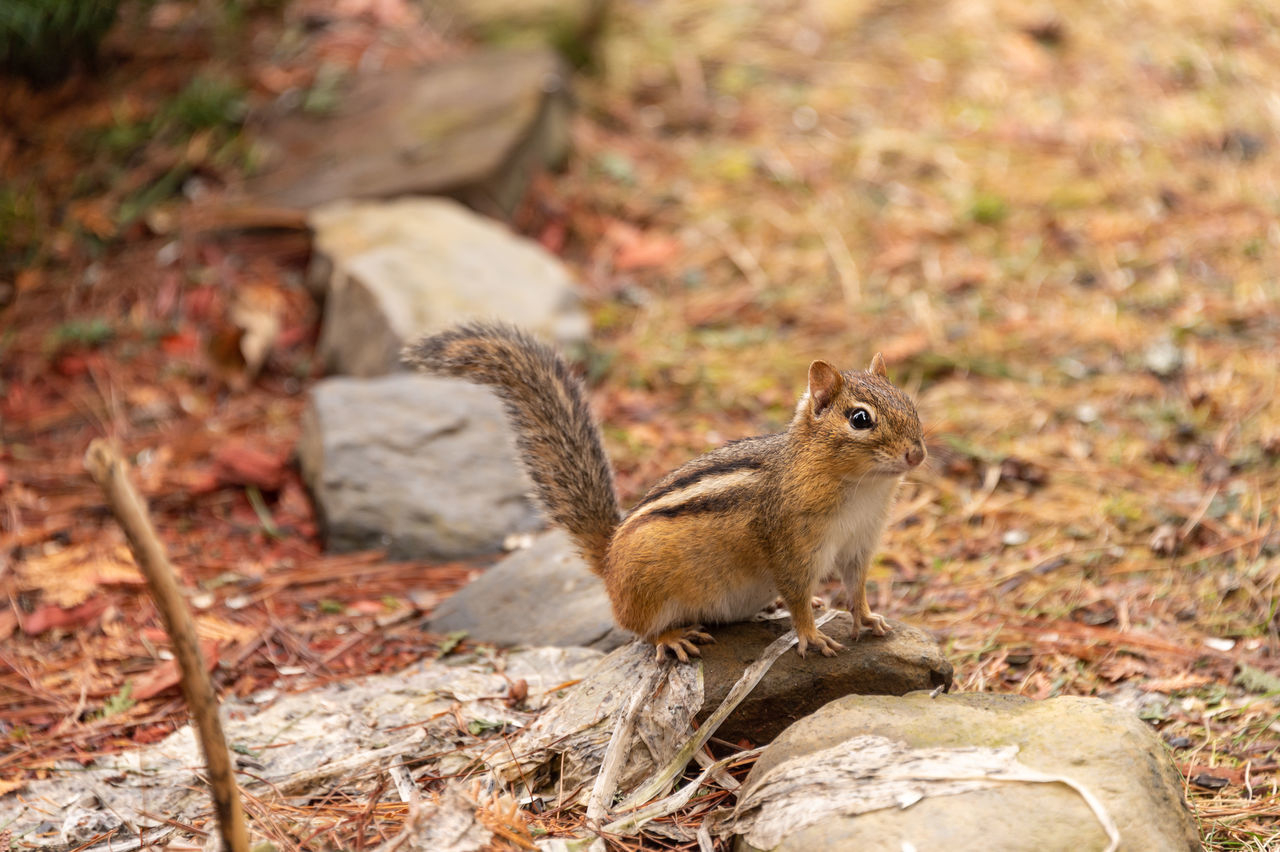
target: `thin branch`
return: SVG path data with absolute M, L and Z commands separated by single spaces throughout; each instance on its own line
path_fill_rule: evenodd
M 107 442 L 97 439 L 90 444 L 84 459 L 85 466 L 102 491 L 117 521 L 124 531 L 139 566 L 146 578 L 154 601 L 162 617 L 181 671 L 181 686 L 201 744 L 223 845 L 228 852 L 249 852 L 249 839 L 233 766 L 219 718 L 217 699 L 200 650 L 196 630 L 163 545 L 159 540 L 141 497 L 129 479 L 125 464 Z

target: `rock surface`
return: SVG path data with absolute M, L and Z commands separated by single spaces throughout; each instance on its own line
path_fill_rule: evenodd
M 325 530 L 327 548 L 337 551 L 386 548 L 392 558 L 453 558 L 498 551 L 507 535 L 541 527 L 541 515 L 527 494 L 531 487 L 519 464 L 499 402 L 486 389 L 457 380 L 405 374 L 366 380 L 332 378 L 316 383 L 304 416 L 299 451 L 303 477 L 312 493 Z
M 504 225 L 480 216 L 449 199 L 424 199 L 338 203 L 314 211 L 309 217 L 315 234 L 313 279 L 326 282 L 327 294 L 318 354 L 329 371 L 347 375 L 374 376 L 397 370 L 401 346 L 423 334 L 474 318 L 509 320 L 560 346 L 581 345 L 590 328 L 566 267 L 536 243 L 511 233 Z
M 771 768 L 861 735 L 880 736 L 916 748 L 1019 747 L 1018 762 L 1041 772 L 1070 777 L 1094 793 L 1120 829 L 1122 850 L 1199 850 L 1197 828 L 1182 799 L 1180 778 L 1155 734 L 1141 720 L 1098 699 L 1063 697 L 1037 702 L 1022 697 L 983 694 L 931 697 L 918 693 L 903 697 L 853 696 L 834 701 L 786 730 L 762 755 L 746 781 L 744 796 Z M 888 808 L 853 816 L 833 816 L 793 831 L 775 849 L 814 852 L 849 849 L 954 849 L 1071 851 L 1107 848 L 1106 834 L 1079 794 L 1063 784 L 1014 782 L 958 794 L 925 798 L 904 809 Z M 738 850 L 753 849 L 739 838 Z
M 476 752 L 490 746 L 481 736 L 492 736 L 491 727 L 468 737 L 466 722 L 509 723 L 513 730 L 530 723 L 540 711 L 555 701 L 565 682 L 585 677 L 601 660 L 598 651 L 545 648 L 509 654 L 503 659 L 454 656 L 420 663 L 394 673 L 346 680 L 279 697 L 264 708 L 232 698 L 225 699 L 222 714 L 228 741 L 252 752 L 253 772 L 238 779 L 248 795 L 271 801 L 273 796 L 326 796 L 341 788 L 353 796 L 369 796 L 368 778 L 403 760 L 425 755 L 440 774 L 453 775 L 475 759 L 469 755 L 459 758 L 459 745 Z M 13 833 L 14 848 L 60 850 L 98 839 L 97 850 L 138 849 L 136 831 L 143 832 L 142 848 L 165 848 L 203 842 L 181 828 L 208 818 L 209 792 L 194 768 L 205 765 L 194 733 L 188 724 L 154 745 L 97 756 L 92 762 L 62 761 L 15 793 L 0 796 L 0 826 Z M 527 698 L 517 706 L 505 699 L 513 681 L 524 681 Z M 443 844 L 411 843 L 403 848 L 439 852 Z M 121 832 L 107 839 L 99 835 L 123 825 Z
M 615 626 L 602 581 L 594 575 L 574 550 L 568 535 L 558 528 L 538 537 L 530 548 L 512 553 L 437 608 L 427 627 L 433 632 L 447 633 L 464 629 L 472 640 L 504 646 L 585 646 L 608 652 L 635 637 Z
M 265 170 L 243 189 L 259 205 L 304 209 L 341 199 L 447 194 L 487 212 L 509 215 L 521 199 L 534 172 L 562 161 L 567 152 L 570 103 L 567 72 L 554 50 L 540 49 L 482 51 L 431 67 L 381 73 L 360 78 L 343 96 L 338 111 L 326 116 L 291 115 L 266 128 L 260 136 L 267 148 Z
M 538 538 L 533 547 L 505 559 L 439 606 L 428 626 L 434 632 L 466 631 L 471 639 L 501 645 L 582 645 L 603 650 L 615 649 L 633 637 L 615 626 L 603 584 L 574 552 L 567 535 L 557 530 Z M 893 633 L 881 638 L 866 633 L 858 643 L 847 642 L 853 621 L 847 613 L 841 613 L 821 629 L 849 646 L 831 659 L 814 652 L 802 659 L 791 649 L 780 658 L 720 729 L 722 739 L 768 742 L 794 721 L 839 697 L 851 694 L 899 695 L 951 684 L 952 670 L 933 639 L 918 629 L 895 621 Z M 759 658 L 766 647 L 790 628 L 789 619 L 782 618 L 710 627 L 718 642 L 702 647 L 705 699 L 697 718 L 700 723 L 717 707 L 749 664 Z
M 865 632 L 857 643 L 849 641 L 853 621 L 847 612 L 842 612 L 820 629 L 847 646 L 831 658 L 812 651 L 803 659 L 792 649 L 783 654 L 754 689 L 720 728 L 719 737 L 733 742 L 743 737 L 757 744 L 770 742 L 791 724 L 837 698 L 849 695 L 903 695 L 909 692 L 951 686 L 954 668 L 942 655 L 936 641 L 920 629 L 891 619 L 892 632 L 881 638 Z M 713 711 L 735 683 L 745 667 L 760 656 L 765 647 L 791 628 L 789 617 L 720 626 L 709 631 L 718 641 L 702 648 L 706 701 L 696 718 L 700 722 Z

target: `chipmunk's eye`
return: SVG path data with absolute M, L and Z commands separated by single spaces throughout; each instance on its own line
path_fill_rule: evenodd
M 853 410 L 848 416 L 849 422 L 852 427 L 857 430 L 867 430 L 873 428 L 875 424 L 868 410 L 860 407 Z

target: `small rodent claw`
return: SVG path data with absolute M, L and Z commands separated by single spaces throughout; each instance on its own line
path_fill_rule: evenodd
M 843 645 L 830 637 L 815 629 L 812 635 L 799 635 L 797 652 L 803 659 L 806 655 L 808 646 L 812 644 L 819 650 L 822 655 L 829 657 L 835 656 L 838 650 L 844 649 Z
M 701 625 L 691 627 L 666 631 L 654 640 L 657 660 L 662 660 L 666 651 L 670 651 L 680 662 L 685 663 L 690 662 L 690 656 L 700 657 L 701 653 L 698 644 L 707 644 L 716 642 L 713 636 L 701 631 Z
M 884 636 L 891 632 L 891 628 L 885 618 L 875 613 L 868 613 L 865 617 L 851 611 L 853 622 L 852 638 L 855 642 L 860 640 L 864 624 L 875 636 Z
M 883 636 L 888 634 L 892 629 L 885 618 L 875 613 L 870 613 L 866 618 L 873 633 L 878 636 Z
M 813 609 L 824 609 L 827 605 L 825 600 L 819 596 L 812 596 L 810 602 Z

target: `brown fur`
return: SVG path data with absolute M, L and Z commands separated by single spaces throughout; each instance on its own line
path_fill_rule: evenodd
M 429 372 L 462 378 L 494 387 L 512 421 L 522 459 L 552 520 L 568 531 L 591 568 L 603 575 L 605 555 L 620 517 L 611 469 L 579 381 L 554 350 L 514 327 L 498 324 L 472 323 L 420 341 L 405 348 L 404 361 Z
M 603 576 L 617 623 L 684 659 L 705 637 L 693 625 L 745 619 L 780 594 L 792 617 L 802 654 L 810 644 L 829 655 L 842 646 L 816 630 L 810 602 L 819 582 L 836 573 L 844 579 L 857 634 L 864 622 L 879 634 L 888 630 L 883 618 L 871 612 L 865 597 L 865 578 L 898 478 L 925 459 L 921 428 L 913 402 L 886 379 L 883 359 L 877 354 L 868 371 L 841 372 L 819 360 L 810 367 L 808 390 L 785 433 L 735 442 L 690 461 L 660 480 L 624 520 L 620 521 L 610 468 L 578 382 L 552 350 L 509 326 L 475 324 L 426 339 L 406 350 L 406 360 L 429 370 L 494 385 L 506 403 L 526 465 L 552 518 L 569 531 L 594 569 Z M 850 418 L 860 408 L 871 428 L 855 429 Z

